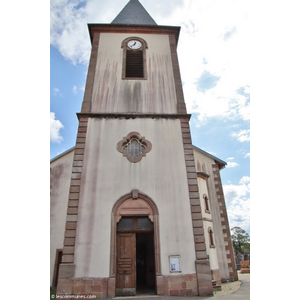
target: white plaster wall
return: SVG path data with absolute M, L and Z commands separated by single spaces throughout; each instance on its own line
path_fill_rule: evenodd
M 76 277 L 109 277 L 111 226 L 111 215 L 113 206 L 118 199 L 136 189 L 150 197 L 156 203 L 159 213 L 161 264 L 162 274 L 169 274 L 169 255 L 181 255 L 182 274 L 195 273 L 195 253 L 187 179 L 180 124 L 180 120 L 152 119 L 95 119 L 89 119 L 82 176 L 75 253 Z M 117 143 L 131 131 L 137 131 L 152 143 L 152 150 L 138 163 L 130 163 L 116 148 Z
M 94 84 L 92 98 L 92 112 L 121 113 L 131 113 L 135 112 L 150 113 L 177 113 L 177 106 L 176 93 L 173 72 L 169 39 L 169 35 L 140 34 L 114 33 L 101 33 L 100 36 Z M 145 40 L 148 45 L 146 52 L 147 80 L 122 80 L 123 50 L 121 47 L 122 41 L 131 36 L 136 36 Z
M 70 151 L 70 152 L 55 160 L 50 164 L 52 171 L 53 176 L 52 183 L 51 195 L 50 200 L 50 287 L 52 284 L 53 275 L 56 253 L 56 249 L 63 249 L 64 233 L 65 229 L 67 208 L 70 184 L 74 151 Z
M 210 248 L 210 243 L 208 231 L 208 228 L 211 227 L 213 231 L 213 235 L 214 235 L 214 231 L 213 222 L 207 221 L 203 221 L 204 230 L 206 245 L 206 249 L 207 253 L 209 256 L 210 266 L 211 270 L 214 270 L 219 269 L 218 262 L 217 254 L 215 248 Z M 197 177 L 198 183 L 200 199 L 202 213 L 202 217 L 209 219 L 213 219 L 210 213 L 205 212 L 205 201 L 203 197 L 204 193 L 205 194 L 209 197 L 208 189 L 207 188 L 207 184 L 206 180 L 202 179 L 203 178 Z M 209 199 L 209 208 L 211 208 L 210 201 Z

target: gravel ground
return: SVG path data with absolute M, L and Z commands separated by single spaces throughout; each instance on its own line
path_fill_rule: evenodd
M 232 282 L 224 283 L 222 285 L 222 289 L 223 290 L 214 292 L 214 296 L 220 296 L 232 293 L 236 291 L 240 288 L 241 282 L 242 281 L 234 281 L 236 282 Z
M 223 290 L 214 292 L 214 296 L 220 296 L 229 294 L 235 292 L 240 288 L 241 284 L 241 282 L 250 282 L 250 273 L 241 274 L 238 270 L 238 274 L 239 280 L 234 282 L 223 283 L 222 285 L 222 289 Z

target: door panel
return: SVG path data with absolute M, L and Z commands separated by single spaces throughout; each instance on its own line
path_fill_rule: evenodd
M 136 256 L 136 238 L 135 233 L 117 233 L 117 261 L 116 296 L 136 295 L 136 276 L 135 272 Z

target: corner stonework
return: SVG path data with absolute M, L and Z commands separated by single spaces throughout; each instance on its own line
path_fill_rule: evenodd
M 194 238 L 195 247 L 196 259 L 195 263 L 198 286 L 198 292 L 199 296 L 213 296 L 212 276 L 210 267 L 209 260 L 206 250 L 206 244 L 203 223 L 202 211 L 201 211 L 199 191 L 194 157 L 190 131 L 189 124 L 189 118 L 181 118 L 181 126 L 183 143 L 187 175 L 191 210 L 193 228 Z

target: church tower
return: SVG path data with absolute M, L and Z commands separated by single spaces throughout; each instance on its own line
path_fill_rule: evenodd
M 159 295 L 208 296 L 213 294 L 211 270 L 206 245 L 194 157 L 189 125 L 190 114 L 187 114 L 182 87 L 176 47 L 178 42 L 180 27 L 172 26 L 158 26 L 138 0 L 131 0 L 110 24 L 88 24 L 92 47 L 82 108 L 78 114 L 79 124 L 71 174 L 62 256 L 58 277 L 57 294 L 92 294 L 99 298 L 127 295 L 137 295 L 142 292 Z

